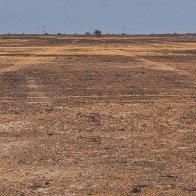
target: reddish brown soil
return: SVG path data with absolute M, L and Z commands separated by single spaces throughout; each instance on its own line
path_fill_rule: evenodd
M 161 195 L 196 195 L 195 178 L 195 171 L 196 157 L 195 153 L 196 107 L 196 36 L 155 36 L 106 37 L 98 39 L 87 37 L 41 37 L 33 36 L 13 37 L 0 37 L 0 178 L 0 195 L 26 196 L 63 195 L 125 195 Z

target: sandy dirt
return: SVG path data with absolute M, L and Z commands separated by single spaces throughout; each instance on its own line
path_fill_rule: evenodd
M 196 36 L 137 36 L 92 38 L 94 37 L 50 36 L 0 36 L 0 196 L 43 196 L 47 195 L 56 196 L 88 195 L 119 196 L 142 195 L 157 196 L 196 195 L 196 168 L 195 137 L 196 123 Z

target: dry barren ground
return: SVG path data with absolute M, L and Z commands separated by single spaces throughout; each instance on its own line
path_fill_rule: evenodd
M 196 111 L 196 36 L 142 36 L 94 38 L 90 37 L 68 37 L 20 36 L 10 37 L 1 36 L 0 41 L 0 195 L 26 196 L 101 195 L 105 196 L 112 195 L 116 196 L 143 195 L 155 196 L 180 195 L 196 195 L 195 167 L 196 159 L 195 149 Z

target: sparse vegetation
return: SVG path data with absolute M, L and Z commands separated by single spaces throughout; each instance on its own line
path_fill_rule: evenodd
M 101 37 L 102 35 L 102 34 L 101 30 L 95 29 L 94 34 L 96 37 Z
M 86 32 L 85 34 L 86 36 L 90 36 L 92 34 L 90 32 Z

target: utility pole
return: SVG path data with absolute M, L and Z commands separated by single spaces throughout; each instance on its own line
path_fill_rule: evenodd
M 124 34 L 126 34 L 126 29 L 124 25 Z
M 46 29 L 44 25 L 43 27 L 43 34 L 47 33 L 46 32 Z

